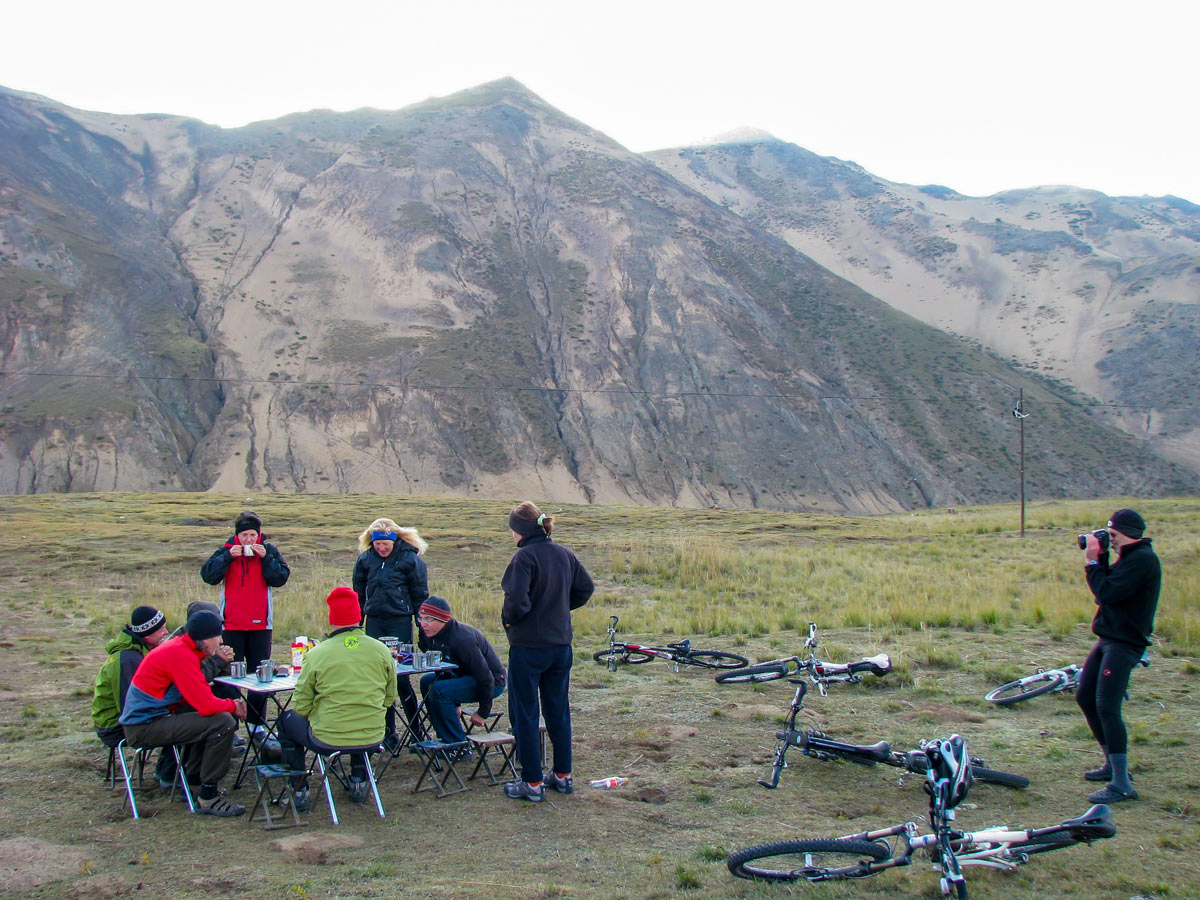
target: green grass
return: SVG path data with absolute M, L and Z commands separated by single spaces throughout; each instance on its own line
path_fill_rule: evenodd
M 397 760 L 381 785 L 388 818 L 340 802 L 345 824 L 335 831 L 321 809 L 306 832 L 363 838 L 320 864 L 268 849 L 271 836 L 240 822 L 217 823 L 158 802 L 158 816 L 132 824 L 101 785 L 104 756 L 89 727 L 90 689 L 105 640 L 139 602 L 161 605 L 175 625 L 189 601 L 217 596 L 197 573 L 242 508 L 258 510 L 294 573 L 277 597 L 276 656 L 295 633 L 325 632 L 325 594 L 350 579 L 358 533 L 379 514 L 419 528 L 429 542 L 430 589 L 450 599 L 458 617 L 483 629 L 502 651 L 499 580 L 514 548 L 504 523 L 510 502 L 359 496 L 89 494 L 5 498 L 0 510 L 0 576 L 8 617 L 0 643 L 0 767 L 22 777 L 0 808 L 0 832 L 88 848 L 89 868 L 26 894 L 42 898 L 75 897 L 95 877 L 183 897 L 211 895 L 210 880 L 232 867 L 264 897 L 525 896 L 598 900 L 618 897 L 756 898 L 790 896 L 788 888 L 736 882 L 720 865 L 725 852 L 768 840 L 843 834 L 917 818 L 926 810 L 918 779 L 897 780 L 895 771 L 816 761 L 792 753 L 778 791 L 761 790 L 789 685 L 716 686 L 705 673 L 680 672 L 658 662 L 610 673 L 589 658 L 605 641 L 608 615 L 620 615 L 621 636 L 654 642 L 690 636 L 696 646 L 736 650 L 755 661 L 801 652 L 807 621 L 819 623 L 820 655 L 837 661 L 887 651 L 896 665 L 890 676 L 809 696 L 804 719 L 837 738 L 907 747 L 957 730 L 988 765 L 1033 778 L 1025 794 L 979 786 L 960 815 L 965 825 L 1048 824 L 1083 812 L 1089 787 L 1077 775 L 1095 761 L 1095 747 L 1070 696 L 1056 694 L 1008 709 L 982 702 L 984 692 L 1033 668 L 1079 661 L 1087 650 L 1092 609 L 1073 535 L 1101 525 L 1113 507 L 1136 505 L 1147 518 L 1166 572 L 1152 667 L 1135 673 L 1126 710 L 1133 766 L 1144 801 L 1119 808 L 1117 839 L 1039 858 L 1015 873 L 970 871 L 971 896 L 1033 900 L 1050 890 L 1064 898 L 1200 894 L 1200 880 L 1184 856 L 1200 820 L 1186 730 L 1199 719 L 1200 635 L 1195 498 L 1046 503 L 1029 507 L 1026 537 L 1017 536 L 1013 506 L 864 518 L 755 511 L 570 507 L 557 514 L 556 538 L 573 548 L 597 579 L 597 596 L 574 615 L 577 654 L 572 683 L 577 792 L 537 806 L 509 802 L 484 785 L 446 800 L 408 793 L 416 774 L 409 759 Z M 861 883 L 801 889 L 814 898 L 934 896 L 937 881 L 924 863 Z M 527 864 L 513 864 L 514 835 L 540 848 Z M 593 791 L 587 781 L 617 773 L 630 779 L 621 789 Z M 446 866 L 430 864 L 468 837 L 471 845 Z M 638 802 L 647 787 L 666 802 Z M 155 866 L 129 867 L 146 853 Z

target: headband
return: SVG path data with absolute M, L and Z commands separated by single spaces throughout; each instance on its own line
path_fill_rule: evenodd
M 399 535 L 395 532 L 376 531 L 371 533 L 370 537 L 372 541 L 381 540 L 389 540 L 395 542 L 399 540 Z

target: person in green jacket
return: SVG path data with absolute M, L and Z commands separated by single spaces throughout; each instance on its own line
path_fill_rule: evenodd
M 326 598 L 332 632 L 307 654 L 289 708 L 278 717 L 278 732 L 289 769 L 303 770 L 306 750 L 322 751 L 379 743 L 384 737 L 385 713 L 397 699 L 395 662 L 387 646 L 366 634 L 360 623 L 360 608 L 357 594 L 351 587 L 335 587 Z M 365 757 L 357 755 L 351 759 L 350 798 L 357 803 L 365 802 L 368 791 Z M 294 783 L 297 809 L 303 812 L 312 805 L 306 781 L 298 777 Z
M 168 636 L 165 614 L 152 606 L 142 605 L 132 611 L 130 623 L 106 644 L 107 659 L 101 667 L 95 681 L 92 712 L 93 725 L 99 738 L 106 747 L 115 748 L 125 736 L 119 720 L 133 675 L 145 655 Z

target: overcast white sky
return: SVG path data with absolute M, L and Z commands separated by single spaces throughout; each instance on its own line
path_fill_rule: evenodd
M 107 3 L 44 0 L 7 5 L 3 19 L 7 37 L 0 58 L 0 86 L 42 94 L 73 106 L 118 113 L 168 112 L 231 127 L 313 108 L 399 107 L 512 75 L 550 103 L 637 151 L 682 145 L 744 125 L 756 126 L 817 153 L 855 161 L 882 178 L 909 183 L 940 183 L 972 195 L 1041 184 L 1071 184 L 1115 194 L 1175 194 L 1200 204 L 1197 38 L 1200 32 L 1200 6 L 1181 0 L 1050 0 L 986 3 L 975 0 L 738 0 L 722 3 L 615 0 L 588 4 L 546 0 L 426 0 L 422 2 L 223 0 L 182 4 L 128 0 Z

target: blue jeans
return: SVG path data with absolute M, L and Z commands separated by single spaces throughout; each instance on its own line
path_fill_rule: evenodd
M 553 771 L 564 776 L 572 772 L 571 729 L 568 699 L 570 669 L 572 665 L 572 649 L 570 645 L 534 648 L 511 646 L 508 669 L 509 711 L 524 781 L 533 785 L 542 781 L 541 748 L 539 733 L 539 718 L 544 720 L 553 749 Z
M 465 742 L 466 736 L 457 713 L 457 706 L 475 701 L 479 695 L 478 681 L 470 676 L 448 677 L 437 678 L 437 673 L 428 673 L 421 678 L 420 687 L 432 723 L 439 738 L 446 743 Z M 496 684 L 492 699 L 499 697 L 504 689 L 504 684 Z

